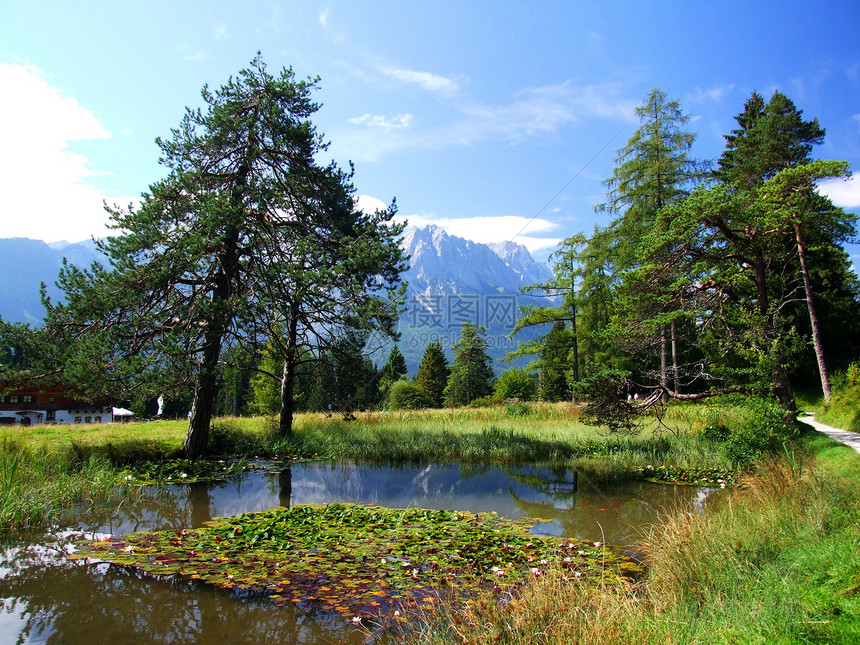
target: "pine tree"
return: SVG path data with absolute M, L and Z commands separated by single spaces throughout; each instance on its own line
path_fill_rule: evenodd
M 450 370 L 441 343 L 433 340 L 426 348 L 420 364 L 416 378 L 417 384 L 432 403 L 432 407 L 438 408 L 444 406 L 444 391 L 447 384 Z
M 85 272 L 66 265 L 59 279 L 67 303 L 54 306 L 46 300 L 48 315 L 46 322 L 56 341 L 70 348 L 64 360 L 64 377 L 105 393 L 186 388 L 193 381 L 194 397 L 184 451 L 189 458 L 204 456 L 224 349 L 241 342 L 256 354 L 278 325 L 286 330 L 299 318 L 283 319 L 302 305 L 295 288 L 306 266 L 295 258 L 325 258 L 330 267 L 310 267 L 327 295 L 332 284 L 356 301 L 331 310 L 324 294 L 313 301 L 314 308 L 336 318 L 345 311 L 346 326 L 369 311 L 382 312 L 382 297 L 370 304 L 357 297 L 368 291 L 364 276 L 381 274 L 381 279 L 370 281 L 380 294 L 396 288 L 403 257 L 391 252 L 398 228 L 387 226 L 391 212 L 368 217 L 353 209 L 351 176 L 333 164 L 322 166 L 315 160 L 327 147 L 309 119 L 319 106 L 310 99 L 317 80 L 297 81 L 289 68 L 271 76 L 258 54 L 249 67 L 215 91 L 203 88 L 204 108 L 189 110 L 169 140 L 157 139 L 168 174 L 144 194 L 140 208 L 110 209 L 113 227 L 121 233 L 99 243 L 110 262 L 110 269 L 97 264 Z M 288 343 L 284 364 L 288 364 L 297 345 Z M 378 259 L 389 264 L 379 269 Z
M 399 349 L 398 345 L 394 344 L 391 348 L 387 362 L 383 366 L 380 371 L 379 387 L 383 397 L 387 396 L 388 391 L 392 384 L 399 380 L 402 377 L 407 375 L 408 371 L 405 358 Z
M 486 353 L 487 345 L 485 328 L 477 326 L 472 323 L 463 323 L 460 340 L 453 346 L 455 355 L 445 394 L 447 404 L 453 406 L 467 405 L 477 398 L 483 397 L 492 393 L 494 376 L 492 366 L 492 360 Z
M 796 249 L 811 328 L 811 335 L 823 392 L 826 400 L 831 397 L 829 377 L 815 295 L 808 260 L 808 244 L 838 247 L 851 233 L 841 229 L 845 214 L 836 213 L 829 201 L 817 194 L 813 182 L 817 174 L 799 170 L 789 175 L 783 172 L 792 168 L 796 169 L 810 164 L 813 146 L 822 144 L 826 133 L 816 119 L 804 121 L 802 113 L 786 95 L 776 91 L 766 105 L 761 95 L 755 92 L 745 104 L 743 112 L 736 117 L 739 127 L 726 137 L 727 145 L 714 174 L 719 179 L 740 189 L 752 190 L 761 188 L 782 172 L 783 207 L 788 199 L 792 204 L 787 223 L 793 233 L 793 244 Z M 771 186 L 768 191 L 772 196 L 776 193 Z

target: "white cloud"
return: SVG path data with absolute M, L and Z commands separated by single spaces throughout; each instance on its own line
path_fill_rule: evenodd
M 0 233 L 5 237 L 28 237 L 53 241 L 61 240 L 80 241 L 92 235 L 101 236 L 106 234 L 107 215 L 103 208 L 104 195 L 87 180 L 106 173 L 93 169 L 86 158 L 68 149 L 69 142 L 110 138 L 111 134 L 90 111 L 46 82 L 38 69 L 30 65 L 11 65 L 0 63 L 0 84 L 6 96 L 16 100 L 0 101 L 0 173 L 4 186 L 0 194 L 0 210 L 3 214 L 3 225 Z
M 232 37 L 227 26 L 223 24 L 219 24 L 214 27 L 213 31 L 213 35 L 216 41 L 220 41 Z
M 506 241 L 514 241 L 527 247 L 531 253 L 547 249 L 554 248 L 563 240 L 558 237 L 538 236 L 543 233 L 552 233 L 560 228 L 559 224 L 543 218 L 528 218 L 520 216 L 497 216 L 454 218 L 439 217 L 429 214 L 417 214 L 408 216 L 398 215 L 395 219 L 399 221 L 407 220 L 409 225 L 421 227 L 431 224 L 443 228 L 451 235 L 482 243 L 488 243 Z
M 372 213 L 387 209 L 388 205 L 379 199 L 368 195 L 359 195 L 356 199 L 356 205 L 358 209 L 367 213 Z
M 381 115 L 374 115 L 367 113 L 361 116 L 349 119 L 350 122 L 359 125 L 364 125 L 369 127 L 387 129 L 396 129 L 409 127 L 414 115 L 409 114 L 399 114 L 392 118 Z
M 324 28 L 328 28 L 328 20 L 330 13 L 329 8 L 325 8 L 319 12 L 319 19 L 320 25 Z
M 831 179 L 820 182 L 819 187 L 819 192 L 829 197 L 834 204 L 839 207 L 849 209 L 853 209 L 860 208 L 860 184 L 854 176 L 847 180 L 839 179 Z
M 182 56 L 183 60 L 191 62 L 196 62 L 204 60 L 208 58 L 208 55 L 200 51 L 196 51 Z
M 856 114 L 851 117 L 851 119 L 854 121 L 860 126 L 860 114 Z
M 429 91 L 445 93 L 449 94 L 455 92 L 458 88 L 457 82 L 450 78 L 426 72 L 422 72 L 397 68 L 388 66 L 385 66 L 379 69 L 386 76 L 411 84 L 415 84 Z
M 551 133 L 568 124 L 578 124 L 590 118 L 596 118 L 626 122 L 635 121 L 635 102 L 621 97 L 622 88 L 618 83 L 580 87 L 568 83 L 557 85 L 526 89 L 516 94 L 510 103 L 503 105 L 466 104 L 460 107 L 449 124 L 430 130 L 419 131 L 415 128 L 391 128 L 387 130 L 365 128 L 339 133 L 333 140 L 332 149 L 345 158 L 363 161 L 375 161 L 386 155 L 399 150 L 421 148 L 438 149 L 461 145 L 467 146 L 487 140 L 503 140 L 517 142 L 539 133 Z M 361 119 L 369 119 L 373 115 L 364 115 Z
M 704 103 L 712 103 L 720 101 L 734 89 L 735 84 L 729 84 L 704 89 L 697 87 L 694 93 L 688 96 L 686 102 L 693 104 Z

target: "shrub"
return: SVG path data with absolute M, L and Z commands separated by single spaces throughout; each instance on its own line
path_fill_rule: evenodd
M 410 379 L 403 378 L 397 381 L 392 384 L 389 391 L 388 400 L 389 408 L 393 410 L 406 409 L 414 410 L 432 407 L 433 401 L 424 392 L 419 385 Z
M 533 411 L 529 403 L 520 401 L 516 399 L 506 401 L 505 409 L 505 413 L 509 416 L 519 417 L 524 416 L 528 416 Z
M 773 402 L 763 399 L 748 399 L 734 406 L 731 412 L 732 420 L 728 422 L 711 420 L 703 431 L 703 436 L 721 444 L 724 452 L 731 461 L 738 465 L 747 465 L 764 454 L 774 452 L 793 436 L 794 430 L 786 421 L 783 410 Z
M 497 380 L 495 387 L 495 394 L 496 398 L 503 401 L 511 399 L 516 399 L 524 401 L 530 401 L 535 398 L 536 390 L 535 382 L 533 378 L 529 373 L 522 369 L 512 368 L 502 373 Z

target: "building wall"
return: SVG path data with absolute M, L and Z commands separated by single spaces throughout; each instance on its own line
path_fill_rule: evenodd
M 0 424 L 24 424 L 29 425 L 43 423 L 113 423 L 112 409 L 105 400 L 95 403 L 86 403 L 69 399 L 59 387 L 46 391 L 13 390 L 0 396 Z

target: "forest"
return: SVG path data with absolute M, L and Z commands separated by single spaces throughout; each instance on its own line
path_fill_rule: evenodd
M 836 207 L 815 189 L 820 180 L 850 175 L 845 161 L 815 159 L 814 148 L 824 142 L 825 130 L 778 90 L 768 100 L 756 92 L 746 101 L 717 161 L 693 158 L 695 135 L 679 102 L 655 87 L 637 109 L 639 126 L 616 155 L 613 174 L 605 180 L 606 200 L 595 208 L 609 223 L 567 238 L 551 257 L 554 280 L 527 288 L 532 295 L 554 296 L 553 305 L 524 307 L 512 335 L 529 327 L 540 332 L 508 357 L 530 357 L 529 367 L 495 373 L 480 326 L 465 325 L 450 357 L 436 343 L 428 346 L 417 374 L 410 378 L 396 343 L 407 259 L 396 242 L 404 227 L 393 223 L 396 205 L 370 215 L 355 209 L 352 171 L 317 162 L 327 145 L 308 119 L 318 107 L 310 97 L 316 80 L 296 80 L 289 68 L 274 77 L 259 58 L 218 91 L 203 90 L 207 111 L 189 110 L 170 140 L 158 140 L 169 175 L 149 188 L 139 209 L 109 209 L 117 234 L 99 243 L 109 265 L 63 266 L 58 283 L 65 296 L 59 303 L 43 297 L 47 312 L 43 329 L 3 323 L 3 380 L 8 383 L 62 383 L 84 395 L 107 395 L 130 404 L 142 418 L 153 415 L 156 396 L 165 396 L 167 416 L 190 417 L 187 454 L 204 455 L 211 416 L 259 414 L 277 416 L 280 433 L 289 434 L 296 411 L 320 411 L 348 415 L 357 410 L 480 405 L 516 400 L 590 400 L 603 423 L 620 414 L 629 428 L 642 401 L 696 400 L 733 392 L 775 400 L 790 424 L 796 414 L 794 389 L 820 390 L 829 401 L 831 371 L 844 371 L 857 356 L 858 283 L 844 247 L 856 237 L 855 216 Z M 387 361 L 378 368 L 368 354 L 390 346 Z M 610 404 L 612 400 L 632 401 L 637 409 Z

